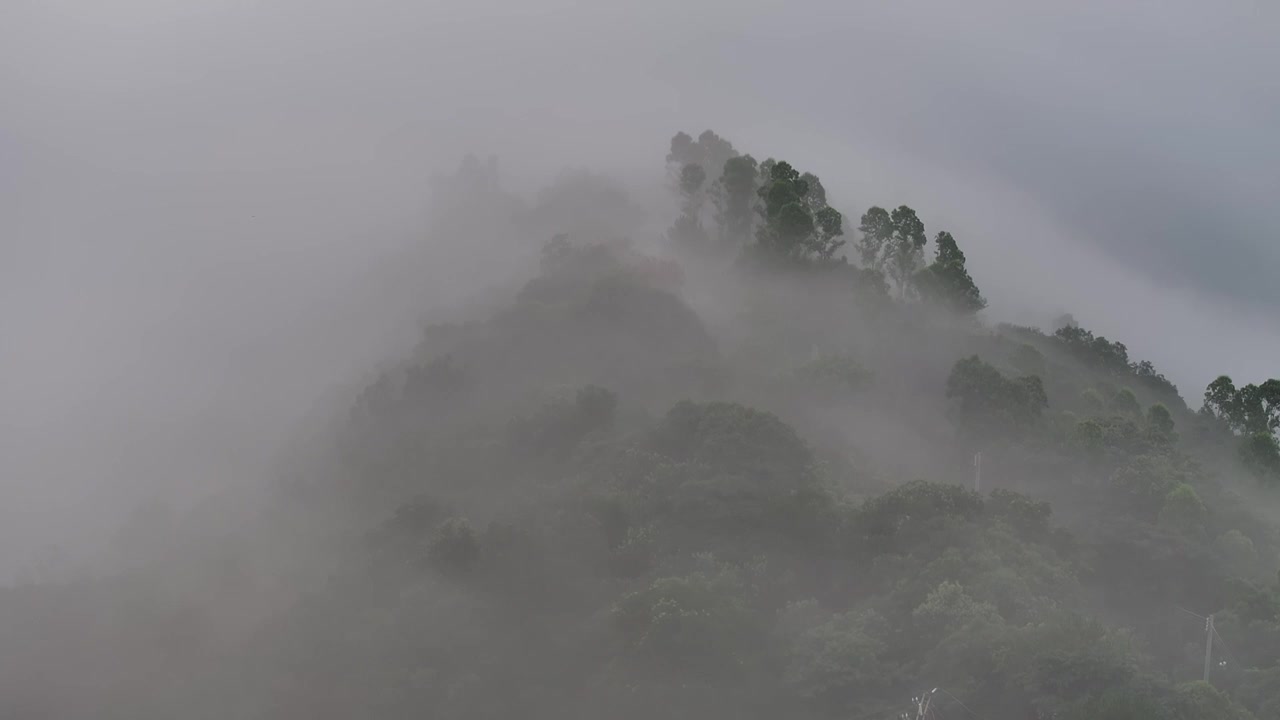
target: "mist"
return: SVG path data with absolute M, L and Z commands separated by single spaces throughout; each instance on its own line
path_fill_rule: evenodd
M 140 519 L 215 505 L 235 512 L 204 515 L 209 535 L 284 548 L 265 574 L 328 563 L 301 538 L 325 536 L 325 552 L 352 552 L 349 541 L 419 492 L 362 465 L 392 430 L 344 426 L 363 396 L 448 351 L 485 380 L 474 398 L 428 413 L 452 432 L 534 417 L 573 386 L 603 386 L 618 396 L 617 436 L 647 433 L 679 400 L 734 401 L 773 412 L 802 435 L 851 504 L 915 479 L 967 483 L 970 469 L 942 396 L 951 364 L 972 353 L 1006 352 L 1000 322 L 1044 329 L 1049 339 L 1028 341 L 1074 374 L 1047 379 L 1051 409 L 1080 414 L 1079 389 L 1110 386 L 1047 350 L 1059 315 L 1127 346 L 1131 360 L 1151 360 L 1194 410 L 1206 385 L 1224 373 L 1242 386 L 1275 377 L 1280 350 L 1278 211 L 1280 13 L 1261 2 L 1081 3 L 1052 11 L 1019 3 L 675 3 L 318 1 L 174 3 L 17 0 L 0 11 L 0 358 L 0 576 L 9 584 L 76 581 L 140 564 L 127 541 Z M 865 308 L 818 319 L 809 303 L 848 303 L 846 296 L 784 279 L 753 285 L 703 256 L 672 249 L 667 233 L 681 206 L 665 156 L 673 134 L 711 129 L 759 161 L 772 156 L 819 176 L 853 250 L 859 215 L 871 206 L 917 208 L 930 233 L 954 232 L 987 305 L 977 322 L 905 321 L 904 330 Z M 523 337 L 503 322 L 543 327 L 536 283 L 561 283 L 545 266 L 545 243 L 562 232 L 579 248 L 627 239 L 622 266 L 640 256 L 680 262 L 682 311 L 650 298 L 666 329 L 565 331 L 562 350 Z M 832 405 L 776 380 L 820 345 L 869 366 L 880 383 L 861 400 Z M 1226 498 L 1216 516 L 1236 518 L 1237 496 L 1255 498 L 1264 528 L 1274 507 L 1215 429 L 1194 432 L 1175 406 L 1181 435 Z M 469 485 L 428 488 L 480 527 L 564 492 Z M 245 635 L 319 581 L 300 570 L 227 615 Z M 1089 537 L 1071 493 L 1015 478 L 1013 469 L 991 481 L 1054 503 L 1055 518 Z M 277 525 L 282 477 L 344 489 Z M 422 470 L 478 478 L 482 462 L 423 451 Z M 193 540 L 149 567 L 158 578 L 223 540 Z M 1274 573 L 1270 530 L 1245 531 L 1260 555 L 1251 577 Z M 380 486 L 354 501 L 341 476 L 359 466 Z M 464 591 L 430 580 L 432 603 L 467 603 Z M 263 703 L 245 716 L 290 717 L 305 706 Z M 444 322 L 478 329 L 436 341 L 426 329 Z M 530 353 L 529 366 L 486 356 L 492 347 Z M 496 647 L 490 634 L 470 627 L 460 645 Z M 58 708 L 86 712 L 100 696 L 88 691 Z M 482 188 L 462 169 L 479 166 L 492 184 Z M 1144 406 L 1168 399 L 1136 389 Z M 1212 505 L 1219 490 L 1196 489 Z M 263 657 L 258 647 L 228 657 Z

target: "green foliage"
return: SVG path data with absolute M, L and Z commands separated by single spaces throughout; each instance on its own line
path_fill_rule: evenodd
M 1246 571 L 1253 566 L 1257 559 L 1257 555 L 1254 543 L 1251 539 L 1236 529 L 1231 529 L 1218 537 L 1215 544 L 1220 553 L 1231 566 L 1238 571 Z
M 1280 441 L 1274 435 L 1267 433 L 1255 433 L 1244 438 L 1241 443 L 1239 452 L 1242 463 L 1260 479 L 1271 484 L 1280 483 Z
M 1109 373 L 1118 374 L 1127 374 L 1130 370 L 1127 348 L 1121 343 L 1108 341 L 1105 337 L 1095 337 L 1093 333 L 1077 326 L 1066 326 L 1057 330 L 1054 335 L 1072 355 L 1085 364 Z
M 880 271 L 893 280 L 901 297 L 906 298 L 913 289 L 913 281 L 922 263 L 922 252 L 927 240 L 923 223 L 912 209 L 904 205 L 890 212 L 880 207 L 872 207 L 862 216 L 859 229 L 863 235 L 859 244 L 859 250 L 864 266 Z
M 687 164 L 682 169 L 679 183 L 681 192 L 686 198 L 694 198 L 702 189 L 707 176 L 705 171 L 701 165 L 693 164 Z
M 1203 527 L 1207 511 L 1203 503 L 1193 489 L 1185 483 L 1180 483 L 1167 494 L 1159 514 L 1159 521 L 1162 525 L 1178 531 L 1191 533 L 1200 531 Z
M 1000 519 L 1022 535 L 1032 537 L 1041 536 L 1049 531 L 1049 521 L 1052 511 L 1049 503 L 1035 500 L 1025 495 L 1002 488 L 997 488 L 991 492 L 986 502 L 986 511 L 993 517 Z
M 514 419 L 509 423 L 508 430 L 512 445 L 534 455 L 551 456 L 562 456 L 570 451 L 589 434 L 606 432 L 613 426 L 617 403 L 617 396 L 607 389 L 591 385 L 576 390 L 572 401 L 559 400 L 543 404 L 532 416 Z
M 1044 355 L 1033 345 L 1026 343 L 1021 343 L 1013 352 L 1010 357 L 1010 362 L 1013 367 L 1025 375 L 1034 375 L 1043 377 L 1047 371 L 1047 365 Z
M 881 692 L 892 683 L 894 673 L 886 658 L 889 650 L 890 628 L 885 619 L 871 609 L 837 614 L 791 638 L 787 646 L 784 680 L 792 692 L 826 712 L 846 713 L 854 709 L 871 693 Z
M 1128 388 L 1121 388 L 1113 397 L 1110 403 L 1110 409 L 1115 413 L 1121 416 L 1129 418 L 1138 418 L 1141 414 L 1141 406 L 1138 401 L 1136 395 Z
M 682 212 L 668 232 L 668 237 L 676 244 L 703 248 L 709 239 L 709 235 L 702 224 L 702 210 L 706 173 L 699 164 L 687 164 L 682 168 L 678 182 L 679 190 L 682 197 Z
M 1266 669 L 1253 668 L 1246 671 L 1239 692 L 1241 702 L 1260 720 L 1268 718 L 1280 717 L 1280 664 Z
M 1241 463 L 1261 481 L 1269 483 L 1280 483 L 1280 440 L 1276 435 L 1280 430 L 1280 380 L 1269 380 L 1259 385 L 1251 384 L 1237 389 L 1230 377 L 1220 376 L 1207 386 L 1203 399 L 1202 414 L 1221 422 L 1234 432 L 1243 436 L 1239 444 L 1238 453 Z
M 967 271 L 965 257 L 949 232 L 940 232 L 934 240 L 937 247 L 935 262 L 915 274 L 914 282 L 921 296 L 926 300 L 962 313 L 973 313 L 984 309 L 987 303 Z
M 1078 422 L 1070 440 L 1071 447 L 1081 453 L 1083 458 L 1119 461 L 1129 458 L 1143 455 L 1153 449 L 1150 439 L 1134 421 L 1116 416 L 1098 417 Z
M 1177 439 L 1176 424 L 1170 411 L 1165 405 L 1158 403 L 1150 406 L 1147 411 L 1146 416 L 1147 429 L 1154 439 L 1161 442 L 1171 442 Z
M 796 369 L 794 373 L 797 378 L 821 390 L 830 391 L 857 391 L 866 388 L 874 375 L 864 366 L 850 356 L 836 353 L 822 355 Z
M 1106 404 L 1101 394 L 1094 388 L 1088 388 L 1081 393 L 1081 398 L 1086 408 L 1095 413 L 1101 413 L 1106 409 Z
M 810 260 L 830 260 L 845 241 L 838 239 L 843 233 L 841 214 L 825 204 L 825 194 L 814 175 L 807 174 L 803 176 L 788 163 L 771 161 L 766 165 L 761 165 L 761 171 L 766 174 L 757 195 L 763 200 L 758 209 L 762 221 L 756 233 L 757 245 L 766 255 L 775 259 Z
M 1193 471 L 1176 458 L 1161 454 L 1135 456 L 1115 470 L 1111 477 L 1111 496 L 1128 512 L 1139 518 L 1153 522 L 1162 513 L 1175 490 L 1186 488 L 1194 498 L 1194 492 L 1188 483 L 1193 477 Z M 1173 504 L 1188 503 L 1192 499 L 1180 494 Z M 1183 508 L 1193 513 L 1195 508 Z M 1170 512 L 1180 511 L 1176 508 Z
M 1185 402 L 1180 395 L 1177 387 L 1162 374 L 1157 372 L 1152 362 L 1144 360 L 1130 365 L 1133 376 L 1141 386 L 1145 388 L 1163 403 L 1175 407 L 1180 410 L 1186 409 Z
M 666 160 L 669 164 L 684 168 L 690 165 L 695 165 L 703 169 L 713 176 L 717 176 L 727 163 L 738 156 L 730 142 L 708 129 L 701 133 L 696 140 L 686 133 L 680 131 L 670 140 L 670 147 Z
M 1223 693 L 1205 681 L 1195 681 L 1179 686 L 1176 690 L 1172 705 L 1172 720 L 1253 720 L 1252 716 Z
M 863 543 L 881 550 L 906 547 L 943 525 L 955 521 L 971 521 L 983 512 L 982 496 L 958 486 L 933 484 L 923 481 L 913 481 L 865 502 L 855 516 L 854 530 Z
M 625 640 L 630 651 L 666 672 L 689 673 L 699 678 L 722 680 L 739 672 L 761 638 L 756 619 L 746 604 L 740 579 L 733 569 L 721 568 L 711 573 L 701 572 L 655 579 L 647 588 L 624 595 L 613 611 L 614 622 Z
M 1251 384 L 1237 389 L 1229 376 L 1220 376 L 1205 389 L 1203 412 L 1227 423 L 1235 432 L 1245 434 L 1276 433 L 1280 428 L 1280 380 L 1272 379 L 1258 385 Z
M 1107 691 L 1090 700 L 1081 708 L 1070 715 L 1071 720 L 1167 720 L 1168 716 L 1164 707 L 1146 694 L 1126 688 Z
M 793 429 L 775 415 L 736 404 L 682 402 L 675 405 L 646 437 L 645 448 L 674 463 L 665 479 L 668 489 L 664 503 L 670 516 L 683 527 L 700 527 L 704 534 L 773 534 L 794 539 L 809 537 L 822 532 L 819 517 L 829 500 L 819 483 L 817 467 L 810 450 Z
M 912 611 L 913 622 L 916 630 L 925 638 L 930 638 L 935 642 L 974 623 L 995 623 L 1000 621 L 999 611 L 992 604 L 978 601 L 968 595 L 959 583 L 949 581 L 943 583 L 930 593 L 923 603 Z
M 1026 627 L 1015 635 L 1005 661 L 1019 693 L 1024 697 L 1027 705 L 1043 717 L 1066 711 L 1080 699 L 1097 696 L 1124 688 L 1137 674 L 1138 659 L 1132 651 L 1130 639 L 1125 634 L 1110 631 L 1098 622 L 1068 613 L 1059 613 L 1044 622 Z
M 744 246 L 751 236 L 753 223 L 752 202 L 757 193 L 758 181 L 757 163 L 749 154 L 729 159 L 724 165 L 719 181 L 720 192 L 717 218 L 721 232 L 722 240 Z
M 976 355 L 956 362 L 947 381 L 946 395 L 959 401 L 957 422 L 963 434 L 979 439 L 1000 435 L 1016 437 L 1023 434 L 1037 423 L 1048 402 L 1040 377 L 1032 376 L 1009 379 Z

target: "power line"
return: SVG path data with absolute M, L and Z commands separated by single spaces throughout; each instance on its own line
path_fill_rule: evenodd
M 957 697 L 944 688 L 938 688 L 938 689 L 957 703 L 971 716 L 978 720 L 982 720 L 982 718 L 973 711 Z
M 1221 636 L 1216 629 L 1216 627 L 1212 627 L 1212 634 L 1216 637 L 1224 652 L 1235 664 L 1240 665 L 1240 662 L 1236 656 L 1229 650 Z
M 1203 616 L 1175 605 L 1174 607 L 1178 610 L 1202 621 L 1207 621 L 1207 617 Z

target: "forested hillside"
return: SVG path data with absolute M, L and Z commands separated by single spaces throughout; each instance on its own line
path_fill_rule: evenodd
M 445 243 L 498 242 L 497 218 L 520 230 L 512 245 L 537 260 L 519 284 L 424 330 L 419 348 L 379 373 L 251 517 L 220 525 L 217 504 L 138 531 L 142 552 L 122 571 L 0 589 L 0 713 L 8 717 L 183 718 L 790 718 L 854 720 L 907 717 L 1059 720 L 1266 720 L 1280 717 L 1280 379 L 1220 377 L 1206 388 L 1176 388 L 1154 364 L 1065 317 L 1040 328 L 990 323 L 979 259 L 966 257 L 964 234 L 929 224 L 928 209 L 883 203 L 850 213 L 838 189 L 780 158 L 756 159 L 712 132 L 673 137 L 665 160 L 656 148 L 652 176 L 668 184 L 674 210 L 660 242 L 637 236 L 639 210 L 605 178 L 567 174 L 531 202 L 501 191 L 494 167 L 471 161 L 450 178 Z

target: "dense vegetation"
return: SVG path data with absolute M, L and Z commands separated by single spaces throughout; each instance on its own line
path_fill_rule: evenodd
M 1280 473 L 1280 382 L 1213 381 L 1194 411 L 1152 364 L 1065 318 L 1052 329 L 986 325 L 978 315 L 987 305 L 952 233 L 929 234 L 915 209 L 871 207 L 854 223 L 833 207 L 819 178 L 778 159 L 756 160 L 712 132 L 674 137 L 666 160 L 679 208 L 662 249 L 641 251 L 630 242 L 574 235 L 627 203 L 593 181 L 569 177 L 518 216 L 544 246 L 538 270 L 516 294 L 462 321 L 428 327 L 419 350 L 369 384 L 311 471 L 283 485 L 269 510 L 231 538 L 174 547 L 116 576 L 8 588 L 0 594 L 0 622 L 8 648 L 52 647 L 0 672 L 0 706 L 12 717 L 881 718 L 914 717 L 927 693 L 932 717 L 1086 720 L 1211 720 L 1280 718 L 1280 534 L 1274 521 Z M 455 179 L 474 208 L 507 202 L 488 177 L 467 190 L 474 163 Z M 1207 615 L 1214 647 L 1204 683 Z M 73 679 L 51 690 L 43 680 L 55 671 Z

